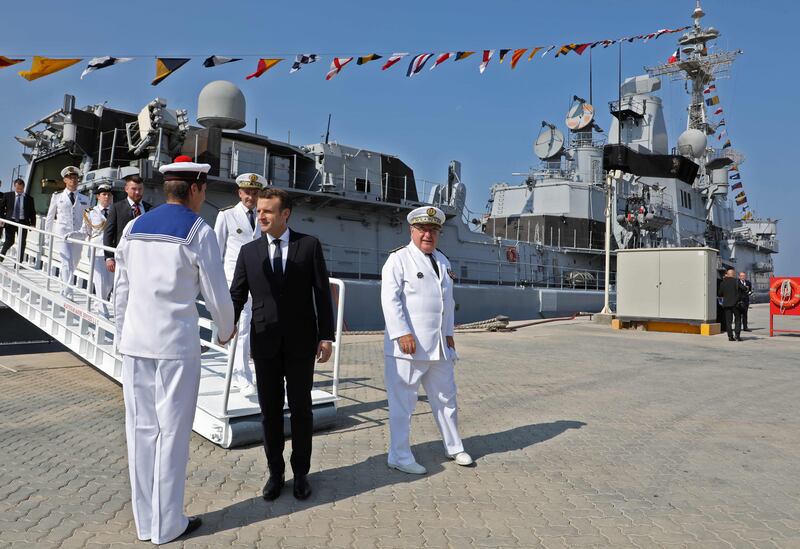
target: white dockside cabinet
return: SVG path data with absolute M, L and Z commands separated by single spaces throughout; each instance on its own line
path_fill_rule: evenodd
M 717 250 L 710 248 L 662 248 L 652 249 L 617 250 L 617 316 L 622 319 L 650 319 L 705 322 L 716 321 Z

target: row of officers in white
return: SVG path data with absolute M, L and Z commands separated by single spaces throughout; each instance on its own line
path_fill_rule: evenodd
M 52 197 L 46 228 L 66 237 L 81 234 L 93 241 L 116 245 L 115 253 L 96 258 L 93 268 L 94 290 L 104 298 L 112 294 L 117 348 L 123 356 L 123 382 L 132 502 L 138 538 L 160 544 L 186 536 L 201 526 L 201 519 L 182 513 L 190 434 L 198 396 L 201 354 L 195 298 L 201 293 L 224 346 L 239 332 L 235 353 L 234 382 L 244 396 L 257 395 L 261 409 L 269 474 L 261 495 L 268 501 L 279 497 L 284 484 L 283 439 L 283 379 L 286 383 L 292 427 L 292 463 L 295 498 L 305 499 L 312 493 L 307 477 L 311 454 L 310 397 L 314 361 L 323 362 L 330 356 L 333 322 L 328 275 L 318 239 L 288 229 L 292 201 L 286 191 L 270 187 L 258 173 L 238 176 L 239 203 L 219 213 L 213 230 L 197 215 L 205 199 L 207 164 L 199 164 L 182 156 L 162 168 L 167 203 L 152 209 L 129 196 L 119 212 L 130 210 L 130 221 L 120 228 L 117 243 L 106 227 L 112 200 L 110 187 L 96 188 L 97 205 L 90 208 L 88 198 L 76 192 L 79 170 L 70 166 L 62 172 L 66 188 Z M 410 243 L 391 252 L 381 272 L 381 301 L 385 319 L 384 372 L 389 405 L 390 441 L 387 466 L 409 474 L 426 474 L 426 469 L 416 461 L 410 447 L 410 425 L 422 383 L 443 440 L 445 456 L 466 467 L 474 461 L 464 450 L 458 430 L 454 365 L 457 359 L 454 332 L 453 272 L 446 256 L 435 247 L 446 216 L 436 207 L 422 207 L 409 212 Z M 61 275 L 67 297 L 80 250 L 63 241 L 59 248 Z M 313 307 L 311 325 L 296 310 L 307 302 Z M 101 303 L 96 312 L 109 315 Z M 308 334 L 286 333 L 306 330 Z

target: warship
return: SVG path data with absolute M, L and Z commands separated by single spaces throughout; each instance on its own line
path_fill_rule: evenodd
M 245 129 L 246 100 L 240 89 L 228 81 L 209 82 L 199 93 L 195 125 L 191 124 L 187 108 L 173 108 L 163 98 L 154 98 L 138 112 L 126 112 L 103 104 L 77 108 L 75 96 L 66 95 L 62 107 L 30 124 L 18 138 L 28 167 L 23 178 L 40 214 L 46 213 L 51 194 L 61 188 L 58 173 L 66 165 L 79 165 L 83 174 L 80 189 L 90 195 L 99 184 L 110 184 L 121 198 L 124 172 L 135 166 L 145 180 L 145 200 L 157 205 L 164 202 L 158 167 L 181 153 L 211 165 L 207 197 L 201 215 L 212 225 L 219 210 L 237 202 L 235 177 L 248 171 L 262 174 L 273 186 L 285 188 L 294 198 L 291 228 L 320 237 L 330 273 L 346 282 L 345 327 L 349 330 L 372 330 L 384 327 L 379 298 L 381 268 L 391 250 L 408 242 L 407 212 L 422 205 L 436 205 L 448 217 L 438 244 L 451 261 L 455 276 L 456 322 L 467 323 L 502 315 L 515 319 L 565 316 L 581 311 L 597 311 L 603 306 L 606 193 L 611 193 L 612 250 L 640 247 L 709 246 L 719 250 L 719 270 L 729 267 L 749 273 L 757 295 L 765 296 L 773 267 L 771 255 L 778 252 L 777 221 L 770 219 L 736 220 L 728 192 L 728 170 L 744 161 L 743 155 L 731 149 L 713 149 L 706 138 L 714 132 L 703 103 L 703 88 L 724 74 L 739 52 L 708 53 L 708 44 L 720 35 L 716 29 L 699 24 L 704 14 L 698 0 L 692 28 L 678 39 L 683 58 L 621 82 L 618 99 L 609 103 L 611 121 L 607 141 L 597 122 L 594 106 L 576 95 L 565 120 L 566 134 L 553 123 L 543 122 L 533 150 L 542 163 L 522 176 L 520 184 L 492 184 L 486 213 L 474 214 L 466 207 L 468 187 L 461 179 L 461 162 L 452 160 L 441 185 L 418 180 L 409 164 L 396 156 L 325 139 L 309 145 L 296 145 Z M 661 78 L 685 78 L 690 88 L 687 128 L 670 149 L 660 97 Z M 27 261 L 40 261 L 44 242 L 28 242 Z M 613 257 L 610 284 L 614 291 Z

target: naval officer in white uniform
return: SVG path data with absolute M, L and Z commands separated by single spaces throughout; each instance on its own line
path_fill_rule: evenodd
M 139 539 L 161 544 L 186 535 L 200 526 L 200 517 L 186 517 L 183 512 L 184 494 L 190 435 L 196 408 L 200 378 L 201 356 L 196 299 L 200 293 L 225 345 L 234 332 L 233 306 L 223 270 L 221 257 L 214 232 L 198 215 L 205 198 L 207 164 L 195 164 L 189 157 L 179 156 L 173 164 L 162 166 L 166 203 L 127 223 L 116 253 L 114 308 L 117 346 L 123 357 L 123 389 L 126 412 L 126 429 L 133 512 Z
M 457 358 L 454 339 L 454 322 L 453 275 L 448 259 L 436 247 L 445 216 L 439 208 L 421 206 L 408 214 L 411 242 L 390 254 L 382 270 L 381 287 L 381 302 L 386 325 L 384 341 L 385 377 L 389 406 L 390 442 L 388 466 L 410 474 L 426 474 L 426 469 L 415 460 L 410 447 L 410 422 L 416 404 L 419 384 L 423 385 L 443 440 L 446 455 L 460 465 L 471 465 L 474 461 L 464 450 L 457 427 L 456 385 L 454 375 L 454 362 Z
M 60 264 L 60 278 L 63 285 L 61 294 L 68 299 L 72 299 L 73 291 L 71 286 L 73 273 L 80 259 L 81 247 L 78 243 L 65 242 L 67 237 L 83 240 L 83 213 L 89 206 L 89 198 L 77 192 L 80 170 L 73 166 L 68 166 L 60 172 L 66 187 L 63 191 L 53 193 L 51 199 L 46 218 L 45 230 L 56 233 L 62 239 L 55 239 L 54 245 L 58 253 Z
M 240 249 L 243 245 L 260 237 L 260 230 L 257 223 L 256 205 L 259 191 L 268 183 L 260 174 L 246 173 L 237 177 L 236 182 L 239 188 L 238 195 L 240 200 L 235 206 L 220 210 L 215 223 L 214 230 L 223 259 L 225 274 L 229 287 L 232 281 Z M 240 389 L 241 394 L 247 397 L 255 395 L 257 391 L 254 376 L 254 369 L 250 363 L 250 325 L 252 314 L 252 297 L 250 297 L 241 312 L 232 378 L 232 384 Z
M 97 204 L 93 207 L 85 210 L 83 216 L 83 230 L 88 241 L 92 243 L 102 245 L 104 231 L 106 224 L 109 210 L 113 202 L 112 187 L 107 184 L 100 184 L 96 190 Z M 113 274 L 106 269 L 103 249 L 96 249 L 94 261 L 92 268 L 92 279 L 94 287 L 94 292 L 99 299 L 108 300 L 113 284 Z M 108 318 L 109 312 L 107 305 L 99 301 L 92 301 L 92 312 Z M 87 248 L 87 253 L 91 252 Z

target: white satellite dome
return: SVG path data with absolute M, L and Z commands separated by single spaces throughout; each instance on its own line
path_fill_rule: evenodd
M 208 128 L 215 127 L 225 129 L 240 129 L 245 127 L 246 102 L 242 91 L 234 84 L 227 81 L 219 80 L 207 84 L 201 91 L 198 98 L 197 122 L 204 127 Z
M 704 154 L 707 143 L 707 137 L 703 131 L 696 129 L 686 129 L 678 138 L 678 150 L 681 154 L 695 158 L 699 158 Z

